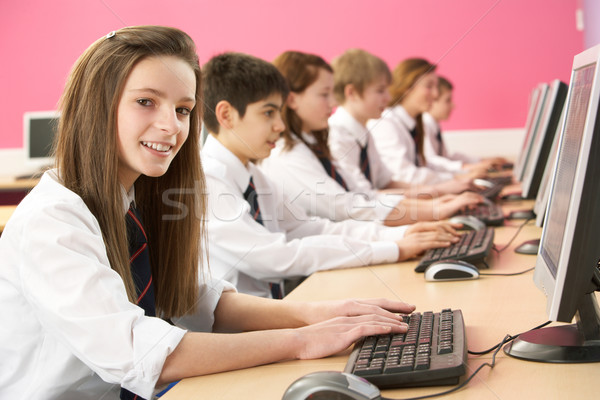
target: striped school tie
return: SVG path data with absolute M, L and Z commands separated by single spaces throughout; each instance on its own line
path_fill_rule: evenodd
M 133 280 L 136 288 L 137 300 L 136 304 L 144 310 L 146 316 L 156 316 L 154 289 L 153 285 L 148 247 L 146 234 L 143 228 L 140 217 L 138 212 L 132 203 L 126 215 L 126 221 L 128 242 L 130 258 L 130 266 Z M 122 388 L 120 394 L 120 399 L 125 400 L 141 400 L 142 398 L 127 390 Z
M 258 201 L 256 189 L 251 175 L 250 177 L 249 183 L 244 195 L 245 200 L 249 203 L 250 207 L 250 213 L 254 220 L 260 224 L 264 225 L 260 211 L 260 207 Z M 277 283 L 269 283 L 270 287 L 271 293 L 274 299 L 280 299 L 284 296 L 282 296 L 281 286 Z
M 417 135 L 417 128 L 416 126 L 411 130 L 409 132 L 413 140 L 415 149 L 415 156 L 414 163 L 417 167 L 418 166 L 420 165 L 419 158 L 418 148 L 416 139 Z
M 317 157 L 328 175 L 336 181 L 341 186 L 348 192 L 348 188 L 345 182 L 341 176 L 337 171 L 335 167 L 331 161 L 323 152 L 320 148 L 316 147 L 311 147 L 314 153 Z
M 366 145 L 363 148 L 361 145 L 360 158 L 360 168 L 364 176 L 368 179 L 371 184 L 373 183 L 372 180 L 369 161 L 367 150 L 368 144 L 364 144 Z

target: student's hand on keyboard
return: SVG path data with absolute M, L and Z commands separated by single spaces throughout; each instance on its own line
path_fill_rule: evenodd
M 450 217 L 461 211 L 475 206 L 480 203 L 484 202 L 485 198 L 479 194 L 471 192 L 465 192 L 458 195 L 447 195 L 440 197 L 437 205 L 440 219 L 445 219 Z
M 473 180 L 474 178 L 466 176 L 458 176 L 453 179 L 433 185 L 433 187 L 437 193 L 438 196 L 442 196 L 446 194 L 457 194 L 462 193 L 469 190 L 473 190 L 474 188 Z
M 425 232 L 418 232 L 407 235 L 400 241 L 397 242 L 399 249 L 399 255 L 398 262 L 410 259 L 418 255 L 431 248 L 440 248 L 447 247 L 454 243 L 458 242 L 459 236 L 447 232 L 431 231 Z
M 454 224 L 447 221 L 437 221 L 433 222 L 418 222 L 410 225 L 407 229 L 405 235 L 409 235 L 414 233 L 423 232 L 434 231 L 432 232 L 448 233 L 454 235 L 458 235 L 457 229 L 460 229 L 460 224 Z
M 377 315 L 360 315 L 362 316 L 339 317 L 315 324 L 310 325 L 294 330 L 298 345 L 296 347 L 296 358 L 301 359 L 313 359 L 325 357 L 343 351 L 363 336 L 367 336 L 394 333 L 403 333 L 407 331 L 408 326 L 397 318 L 390 318 Z
M 374 299 L 353 299 L 322 301 L 317 301 L 302 303 L 299 307 L 297 314 L 301 317 L 305 324 L 312 324 L 322 322 L 337 317 L 346 317 L 366 315 L 378 315 L 382 317 L 395 319 L 400 321 L 398 314 L 410 314 L 415 310 L 415 306 L 401 301 L 383 298 L 378 298 Z

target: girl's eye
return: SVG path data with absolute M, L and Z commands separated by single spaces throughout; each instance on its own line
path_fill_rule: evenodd
M 150 106 L 152 105 L 152 101 L 149 99 L 141 98 L 143 99 L 137 99 L 136 102 L 141 105 L 144 106 Z
M 187 116 L 191 114 L 191 109 L 190 109 L 186 107 L 181 107 L 176 109 L 177 112 L 182 115 Z
M 273 110 L 268 110 L 270 111 L 265 111 L 265 116 L 269 117 L 269 118 L 273 116 Z

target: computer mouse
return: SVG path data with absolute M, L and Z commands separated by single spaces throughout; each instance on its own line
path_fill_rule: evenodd
M 533 240 L 529 240 L 524 242 L 516 248 L 515 247 L 515 252 L 521 254 L 536 255 L 538 254 L 540 241 L 539 239 L 535 239 Z
M 521 219 L 532 219 L 536 217 L 535 213 L 531 210 L 517 210 L 509 213 L 505 218 L 510 220 Z
M 479 271 L 477 267 L 467 262 L 459 260 L 447 260 L 443 261 L 438 261 L 430 265 L 424 270 L 425 281 L 447 281 L 462 280 L 475 279 L 479 278 Z
M 450 218 L 448 222 L 462 224 L 465 229 L 477 230 L 481 230 L 486 228 L 485 223 L 477 218 L 471 215 L 457 215 Z
M 499 198 L 503 201 L 519 201 L 524 200 L 521 193 L 508 193 L 503 195 Z
M 495 185 L 494 183 L 488 180 L 480 178 L 477 178 L 473 180 L 473 184 L 483 187 L 490 188 L 494 187 Z
M 281 400 L 303 400 L 307 399 L 316 400 L 381 400 L 381 394 L 379 388 L 366 380 L 355 375 L 343 372 L 331 371 L 323 371 L 308 374 L 298 379 L 290 385 L 284 394 Z

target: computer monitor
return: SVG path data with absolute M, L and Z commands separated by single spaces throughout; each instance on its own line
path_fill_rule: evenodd
M 524 333 L 504 348 L 506 353 L 515 357 L 532 361 L 553 362 L 600 362 L 600 310 L 595 294 L 600 288 L 600 208 L 597 203 L 600 196 L 600 187 L 597 183 L 600 172 L 600 128 L 599 109 L 600 87 L 600 45 L 585 51 L 574 58 L 573 67 L 567 100 L 564 130 L 560 143 L 556 168 L 550 190 L 550 197 L 534 274 L 534 282 L 547 298 L 547 313 L 551 321 L 571 322 L 575 315 L 576 324 L 550 327 Z
M 24 112 L 24 146 L 26 161 L 26 165 L 40 169 L 53 165 L 52 147 L 58 123 L 59 114 L 58 111 L 40 111 L 36 112 Z
M 563 107 L 560 118 L 549 154 L 536 198 L 533 210 L 536 217 L 535 225 L 542 228 L 547 208 L 548 200 L 550 193 L 550 183 L 553 178 L 553 174 L 555 170 L 560 139 L 562 132 L 566 111 L 566 107 Z
M 532 199 L 536 198 L 537 194 L 557 127 L 567 94 L 567 85 L 557 79 L 550 83 L 547 98 L 543 106 L 537 131 L 531 142 L 529 156 L 525 164 L 522 180 L 522 197 L 526 199 Z
M 528 160 L 532 143 L 538 130 L 542 112 L 546 99 L 549 88 L 548 83 L 542 83 L 537 86 L 532 95 L 532 101 L 530 104 L 530 110 L 525 128 L 525 135 L 521 150 L 514 166 L 513 175 L 515 180 L 521 182 L 523 177 L 524 170 Z

